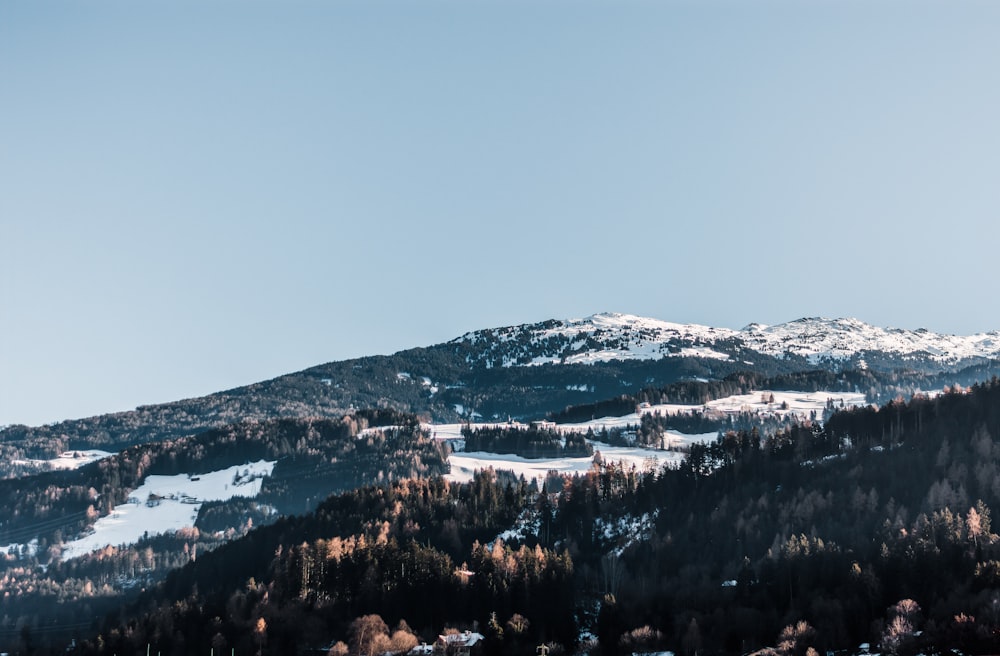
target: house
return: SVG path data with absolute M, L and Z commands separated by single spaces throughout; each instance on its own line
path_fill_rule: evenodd
M 557 426 L 555 422 L 544 420 L 539 420 L 530 422 L 530 427 L 535 430 L 555 430 Z
M 628 445 L 635 445 L 638 440 L 638 431 L 633 429 L 625 429 L 620 432 L 620 439 Z
M 485 639 L 483 635 L 475 632 L 465 631 L 464 632 L 444 635 L 439 635 L 433 646 L 433 652 L 434 656 L 472 656 L 481 652 L 482 644 Z

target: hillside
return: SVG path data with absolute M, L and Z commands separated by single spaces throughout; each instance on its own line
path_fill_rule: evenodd
M 487 653 L 514 654 L 533 644 L 611 654 L 668 649 L 680 653 L 741 653 L 774 644 L 779 654 L 848 649 L 868 641 L 891 653 L 935 653 L 947 647 L 966 653 L 992 653 L 1000 646 L 1000 622 L 994 613 L 1000 545 L 990 520 L 1000 501 L 1000 452 L 992 436 L 1000 434 L 1000 382 L 995 381 L 964 391 L 834 414 L 824 427 L 803 425 L 761 441 L 747 433 L 731 433 L 691 452 L 679 467 L 656 472 L 600 467 L 541 493 L 533 486 L 482 475 L 469 484 L 454 485 L 438 479 L 362 489 L 329 499 L 311 514 L 262 528 L 187 565 L 133 609 L 105 623 L 100 636 L 83 642 L 82 654 L 132 653 L 148 642 L 167 655 L 210 644 L 243 652 L 263 646 L 265 653 L 288 653 L 338 640 L 352 641 L 350 627 L 357 618 L 378 613 L 390 627 L 403 621 L 416 638 L 426 639 L 448 627 L 479 627 L 487 639 Z
M 341 420 L 276 420 L 268 422 L 243 422 L 179 440 L 137 446 L 77 469 L 0 482 L 0 501 L 7 510 L 0 521 L 0 544 L 8 545 L 0 562 L 0 576 L 4 590 L 0 611 L 9 618 L 46 630 L 46 623 L 63 626 L 93 619 L 165 577 L 171 571 L 258 526 L 313 508 L 331 494 L 381 482 L 447 473 L 447 447 L 429 437 L 413 418 L 380 411 L 360 412 Z M 370 428 L 382 422 L 393 424 L 384 428 Z
M 660 388 L 679 381 L 712 381 L 747 372 L 767 377 L 819 369 L 834 372 L 862 369 L 889 376 L 878 380 L 914 389 L 939 389 L 935 376 L 975 370 L 976 376 L 944 381 L 946 385 L 984 379 L 1000 371 L 995 358 L 1000 347 L 996 332 L 959 338 L 927 332 L 877 328 L 855 320 L 805 319 L 767 328 L 754 324 L 741 331 L 670 323 L 628 315 L 600 314 L 582 320 L 552 321 L 472 332 L 444 344 L 406 350 L 395 354 L 328 363 L 269 380 L 202 397 L 36 427 L 9 426 L 0 431 L 1 476 L 19 475 L 45 468 L 31 461 L 52 459 L 67 451 L 97 449 L 116 451 L 133 445 L 187 436 L 240 421 L 314 417 L 338 418 L 355 408 L 390 408 L 442 421 L 476 418 L 538 418 L 567 408 Z M 872 400 L 884 400 L 880 387 Z
M 24 626 L 50 651 L 64 639 L 103 636 L 84 653 L 128 653 L 153 635 L 166 653 L 181 653 L 194 641 L 246 646 L 248 623 L 267 615 L 275 650 L 288 653 L 332 639 L 348 640 L 353 619 L 386 607 L 427 640 L 444 626 L 471 628 L 517 616 L 530 618 L 535 627 L 494 631 L 490 653 L 514 653 L 536 640 L 552 641 L 555 651 L 579 649 L 582 635 L 598 635 L 603 653 L 667 646 L 683 653 L 696 637 L 715 651 L 733 652 L 737 633 L 743 647 L 772 645 L 785 622 L 810 621 L 817 646 L 842 648 L 854 640 L 882 640 L 879 606 L 913 583 L 892 548 L 913 548 L 901 540 L 940 520 L 943 507 L 962 522 L 946 530 L 967 540 L 971 507 L 987 527 L 975 535 L 975 554 L 936 542 L 934 548 L 976 562 L 940 567 L 956 590 L 994 558 L 988 511 L 999 502 L 991 464 L 996 382 L 967 387 L 1000 374 L 990 333 L 966 338 L 875 328 L 853 320 L 808 320 L 736 331 L 667 323 L 625 315 L 597 316 L 475 332 L 440 345 L 325 365 L 214 395 L 36 428 L 13 426 L 0 431 L 4 477 L 0 482 L 2 564 L 0 646 L 27 647 Z M 834 629 L 819 625 L 831 614 L 795 600 L 839 598 L 824 578 L 813 592 L 786 580 L 758 587 L 790 548 L 847 560 L 877 575 L 880 599 L 869 598 L 864 626 L 853 614 Z M 939 591 L 920 589 L 919 605 L 936 617 L 928 636 L 946 624 Z M 243 609 L 206 638 L 205 609 L 214 603 L 221 619 L 233 604 Z M 177 635 L 165 640 L 165 610 L 142 616 L 159 603 L 168 604 Z M 441 605 L 413 606 L 429 589 L 452 600 Z M 985 619 L 969 644 L 991 646 Z M 950 463 L 935 480 L 921 478 L 930 464 Z M 104 614 L 138 599 L 140 606 L 104 621 Z M 194 575 L 201 600 L 185 600 Z M 792 586 L 787 600 L 767 586 Z M 982 605 L 968 592 L 967 615 Z M 528 591 L 556 607 L 527 602 Z M 246 600 L 234 600 L 235 587 L 248 590 Z M 735 611 L 729 588 L 741 590 Z M 649 609 L 671 609 L 667 621 Z M 737 546 L 719 546 L 727 534 Z

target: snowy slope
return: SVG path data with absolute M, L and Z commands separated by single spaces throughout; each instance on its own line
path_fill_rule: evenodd
M 736 336 L 738 331 L 691 324 L 678 324 L 624 314 L 604 313 L 581 319 L 546 322 L 471 332 L 452 341 L 470 344 L 479 352 L 477 359 L 488 366 L 537 365 L 551 362 L 584 363 L 632 359 L 653 359 L 683 355 L 727 359 L 730 355 L 711 349 L 712 345 Z
M 471 480 L 475 471 L 489 468 L 514 471 L 515 475 L 542 480 L 551 471 L 567 474 L 587 472 L 593 466 L 593 456 L 530 459 L 511 454 L 501 454 L 486 452 L 465 452 L 461 430 L 467 424 L 424 424 L 425 428 L 431 432 L 435 439 L 450 441 L 456 450 L 448 456 L 451 472 L 446 478 L 455 482 L 466 482 Z M 684 457 L 683 453 L 639 447 L 621 447 L 594 441 L 592 444 L 606 462 L 618 462 L 627 467 L 635 466 L 639 471 L 651 466 L 658 468 L 667 463 L 679 463 Z M 673 431 L 668 431 L 672 448 L 692 443 L 711 441 L 717 437 L 716 433 L 700 435 L 686 435 Z M 566 431 L 581 427 L 584 431 L 590 424 L 561 425 L 556 429 Z M 506 424 L 483 423 L 469 425 L 473 428 L 504 426 Z M 620 418 L 609 418 L 606 423 L 609 427 Z M 634 415 L 632 425 L 638 422 Z
M 969 336 L 943 335 L 922 329 L 914 330 L 875 327 L 853 318 L 834 319 L 807 318 L 774 326 L 751 325 L 741 331 L 741 338 L 747 346 L 759 352 L 779 356 L 788 353 L 804 356 L 815 362 L 823 358 L 843 359 L 865 352 L 880 352 L 904 355 L 924 355 L 941 362 L 956 362 L 973 358 L 992 358 L 1000 355 L 1000 332 L 995 331 Z
M 135 543 L 145 535 L 155 535 L 194 526 L 202 502 L 225 500 L 238 496 L 255 497 L 260 491 L 263 477 L 271 474 L 275 461 L 260 461 L 199 475 L 148 476 L 141 486 L 132 492 L 127 503 L 117 506 L 110 515 L 100 518 L 95 524 L 93 532 L 65 545 L 62 557 L 67 560 L 106 546 Z
M 528 459 L 509 454 L 499 454 L 484 452 L 458 452 L 450 455 L 451 474 L 446 475 L 448 479 L 455 482 L 470 482 L 475 471 L 489 468 L 514 471 L 514 475 L 543 480 L 550 471 L 568 474 L 587 472 L 593 465 L 593 457 Z M 628 467 L 634 466 L 641 471 L 648 467 L 658 468 L 667 463 L 679 463 L 685 455 L 677 452 L 648 449 L 639 447 L 619 447 L 594 442 L 594 447 L 606 462 L 619 462 Z
M 968 336 L 943 335 L 922 329 L 914 330 L 875 327 L 855 319 L 807 318 L 772 326 L 752 324 L 740 330 L 691 324 L 680 324 L 626 314 L 601 313 L 583 319 L 557 320 L 467 333 L 452 342 L 471 346 L 470 361 L 488 366 L 539 365 L 549 363 L 591 363 L 618 360 L 644 360 L 671 357 L 696 357 L 735 361 L 745 350 L 776 357 L 801 356 L 815 363 L 825 359 L 843 360 L 875 353 L 904 358 L 915 357 L 947 365 L 975 359 L 1000 357 L 1000 332 L 995 331 Z
M 77 469 L 91 463 L 115 455 L 110 452 L 101 450 L 76 450 L 62 453 L 56 458 L 45 460 L 17 460 L 11 461 L 15 464 L 27 464 L 37 466 L 41 471 Z

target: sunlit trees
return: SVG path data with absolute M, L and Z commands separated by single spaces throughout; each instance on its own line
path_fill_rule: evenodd
M 899 601 L 888 610 L 888 620 L 883 631 L 881 643 L 883 650 L 891 654 L 899 653 L 906 640 L 914 634 L 920 619 L 921 609 L 918 603 L 911 599 L 904 599 Z
M 351 639 L 350 646 L 350 653 L 354 656 L 374 656 L 388 650 L 390 640 L 387 626 L 383 619 L 378 614 L 369 614 L 356 619 L 351 623 L 350 632 Z

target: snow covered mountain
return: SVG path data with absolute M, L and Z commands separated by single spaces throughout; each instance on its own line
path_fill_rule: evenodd
M 772 326 L 752 324 L 740 330 L 670 322 L 624 314 L 601 313 L 583 319 L 559 320 L 474 331 L 445 343 L 409 349 L 395 353 L 326 363 L 268 380 L 200 397 L 38 427 L 10 426 L 3 429 L 0 460 L 14 465 L 0 471 L 0 477 L 25 473 L 25 453 L 41 452 L 36 445 L 45 444 L 50 458 L 65 450 L 68 442 L 78 449 L 120 450 L 136 444 L 188 436 L 240 420 L 317 417 L 338 418 L 360 408 L 387 408 L 430 416 L 441 422 L 476 417 L 533 419 L 579 406 L 680 382 L 719 381 L 733 375 L 753 374 L 763 379 L 820 369 L 836 373 L 867 368 L 864 387 L 874 400 L 920 389 L 939 389 L 944 385 L 968 385 L 1000 374 L 1000 331 L 970 336 L 943 335 L 924 330 L 880 328 L 852 319 L 808 318 Z
M 583 319 L 557 320 L 466 333 L 451 343 L 469 345 L 471 362 L 489 367 L 504 367 L 553 363 L 593 363 L 620 360 L 646 360 L 673 357 L 694 357 L 736 362 L 751 352 L 782 358 L 802 358 L 813 364 L 851 364 L 855 366 L 877 363 L 887 367 L 914 366 L 947 367 L 1000 357 L 1000 332 L 995 331 L 969 336 L 942 335 L 924 329 L 912 330 L 876 327 L 855 319 L 806 318 L 772 326 L 751 324 L 740 330 L 691 324 L 680 324 L 626 314 L 600 313 Z

